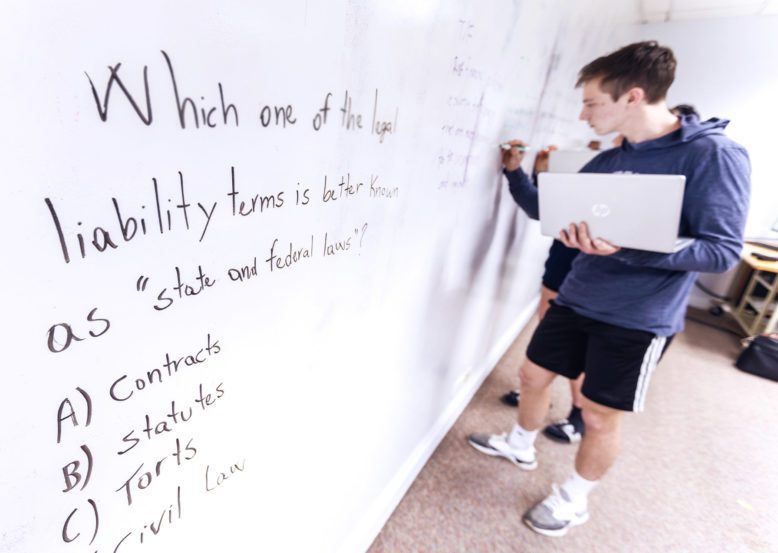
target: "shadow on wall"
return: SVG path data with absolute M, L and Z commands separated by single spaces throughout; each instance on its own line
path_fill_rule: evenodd
M 465 371 L 478 365 L 498 338 L 495 334 L 503 331 L 498 325 L 511 317 L 505 317 L 506 311 L 516 308 L 508 299 L 512 297 L 511 290 L 516 287 L 515 268 L 516 246 L 525 220 L 516 216 L 516 211 L 502 196 L 508 194 L 500 174 L 492 186 L 487 203 L 489 211 L 475 238 L 470 243 L 471 251 L 466 253 L 464 269 L 459 281 L 453 287 L 447 270 L 450 266 L 450 256 L 454 254 L 449 235 L 440 237 L 435 257 L 428 260 L 429 278 L 419 311 L 423 316 L 419 321 L 418 341 L 413 348 L 422 364 L 432 362 L 424 375 L 419 375 L 419 385 L 428 387 L 424 406 L 415 406 L 424 420 L 434 420 L 450 402 L 458 381 L 463 377 Z M 482 294 L 473 294 L 474 288 L 485 292 L 490 300 L 485 302 Z M 480 337 L 477 341 L 473 331 L 476 327 Z M 503 297 L 507 301 L 493 301 Z

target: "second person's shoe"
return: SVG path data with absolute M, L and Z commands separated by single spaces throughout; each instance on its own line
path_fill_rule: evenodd
M 571 444 L 580 442 L 582 438 L 583 434 L 573 423 L 566 419 L 563 419 L 545 427 L 542 433 L 547 437 L 558 442 Z
M 519 403 L 520 392 L 517 388 L 506 393 L 501 396 L 501 401 L 506 405 L 514 407 L 518 407 Z

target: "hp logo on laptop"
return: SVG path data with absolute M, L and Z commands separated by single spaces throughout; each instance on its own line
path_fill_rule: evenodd
M 599 203 L 593 205 L 591 210 L 594 216 L 600 218 L 604 218 L 608 216 L 611 211 L 608 205 L 603 203 Z

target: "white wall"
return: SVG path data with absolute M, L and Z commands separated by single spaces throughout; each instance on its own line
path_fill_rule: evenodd
M 704 118 L 715 116 L 732 120 L 726 133 L 748 149 L 752 163 L 752 197 L 746 232 L 747 237 L 778 237 L 778 232 L 769 231 L 778 221 L 778 157 L 776 153 L 776 129 L 778 125 L 778 17 L 773 16 L 709 19 L 639 25 L 638 31 L 642 39 L 654 39 L 673 48 L 678 60 L 677 76 L 668 98 L 670 104 L 687 103 L 695 105 Z

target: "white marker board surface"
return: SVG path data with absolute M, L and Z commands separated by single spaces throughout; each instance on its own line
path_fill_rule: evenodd
M 4 126 L 0 141 L 3 193 L 0 233 L 4 258 L 2 280 L 3 334 L 6 338 L 0 460 L 0 550 L 24 553 L 83 551 L 358 551 L 366 547 L 412 478 L 533 305 L 546 243 L 517 211 L 499 173 L 497 144 L 516 135 L 541 144 L 584 132 L 575 122 L 579 100 L 571 84 L 579 65 L 613 44 L 610 27 L 572 2 L 355 2 L 134 2 L 120 6 L 96 2 L 13 2 L 0 7 Z

